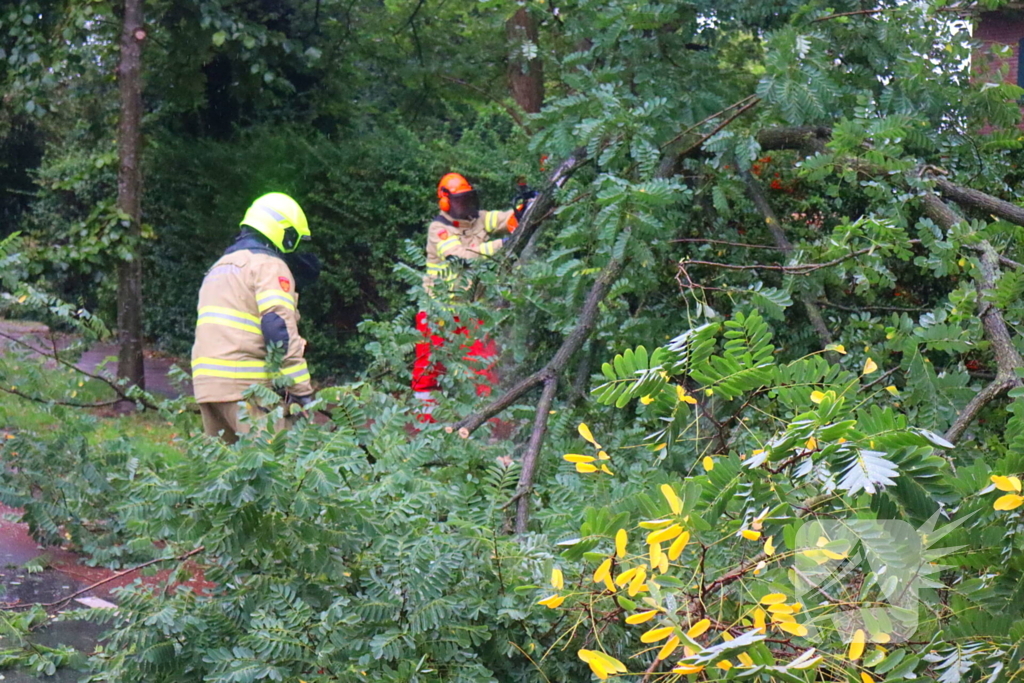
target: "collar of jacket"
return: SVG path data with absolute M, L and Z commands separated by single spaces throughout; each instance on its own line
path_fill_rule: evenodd
M 266 254 L 284 260 L 284 256 L 277 250 L 263 242 L 254 234 L 243 232 L 238 236 L 233 244 L 225 250 L 224 255 L 230 254 L 238 251 L 247 250 L 256 253 Z
M 442 210 L 434 220 L 442 223 L 448 226 L 461 230 L 466 230 L 471 228 L 480 218 L 484 211 L 480 212 L 474 220 L 455 220 L 447 213 Z

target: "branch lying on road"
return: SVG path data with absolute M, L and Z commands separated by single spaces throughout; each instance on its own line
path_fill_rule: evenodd
M 90 408 L 111 405 L 123 401 L 138 402 L 148 409 L 159 410 L 158 406 L 149 399 L 147 395 L 129 396 L 128 391 L 115 381 L 100 374 L 88 372 L 61 357 L 54 341 L 52 352 L 43 351 L 16 337 L 0 332 L 0 338 L 4 338 L 39 355 L 52 360 L 63 366 L 91 379 L 102 382 L 112 389 L 119 398 L 111 402 L 95 404 L 77 404 L 72 402 L 50 401 L 20 394 L 16 394 L 28 399 L 44 403 L 53 403 L 75 407 Z M 4 390 L 10 393 L 17 393 L 13 391 Z

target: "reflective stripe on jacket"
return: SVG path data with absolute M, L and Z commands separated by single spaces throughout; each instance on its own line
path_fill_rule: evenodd
M 423 280 L 424 287 L 430 294 L 433 284 L 439 279 L 451 281 L 456 277 L 446 262 L 447 258 L 460 258 L 468 260 L 492 256 L 500 250 L 504 242 L 503 236 L 494 240 L 493 235 L 506 235 L 510 233 L 510 225 L 514 220 L 514 211 L 481 211 L 475 221 L 456 221 L 443 211 L 429 224 L 426 251 L 426 273 Z
M 198 312 L 195 341 L 192 352 L 193 387 L 197 402 L 204 403 L 236 401 L 242 399 L 242 392 L 256 382 L 270 387 L 272 378 L 265 365 L 268 343 L 280 343 L 284 351 L 280 373 L 295 381 L 288 391 L 298 396 L 312 394 L 308 367 L 303 357 L 305 342 L 298 333 L 297 295 L 292 273 L 282 258 L 254 237 L 247 236 L 242 238 L 217 261 L 206 274 L 199 293 Z

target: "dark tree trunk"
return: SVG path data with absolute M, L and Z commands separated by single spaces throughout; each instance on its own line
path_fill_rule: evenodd
M 519 9 L 505 25 L 510 46 L 515 51 L 508 64 L 508 75 L 511 94 L 521 109 L 529 113 L 538 113 L 542 107 L 544 91 L 543 72 L 543 64 L 539 54 L 539 40 L 536 22 L 525 7 Z M 521 50 L 527 43 L 531 43 L 537 50 L 537 56 L 528 60 Z
M 117 321 L 119 343 L 118 376 L 144 389 L 144 368 L 142 326 L 141 212 L 142 179 L 141 174 L 141 148 L 142 88 L 141 59 L 142 43 L 146 36 L 143 26 L 143 0 L 125 0 L 118 72 L 120 100 L 120 115 L 118 131 L 119 168 L 117 208 L 129 217 L 130 223 L 126 237 L 131 253 L 130 260 L 122 261 L 118 266 Z

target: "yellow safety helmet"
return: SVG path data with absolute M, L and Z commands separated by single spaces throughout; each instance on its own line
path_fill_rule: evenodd
M 259 232 L 269 239 L 274 246 L 284 253 L 294 252 L 301 240 L 309 240 L 311 235 L 305 214 L 297 202 L 286 194 L 274 192 L 263 195 L 255 200 L 248 209 L 240 225 L 249 227 Z

